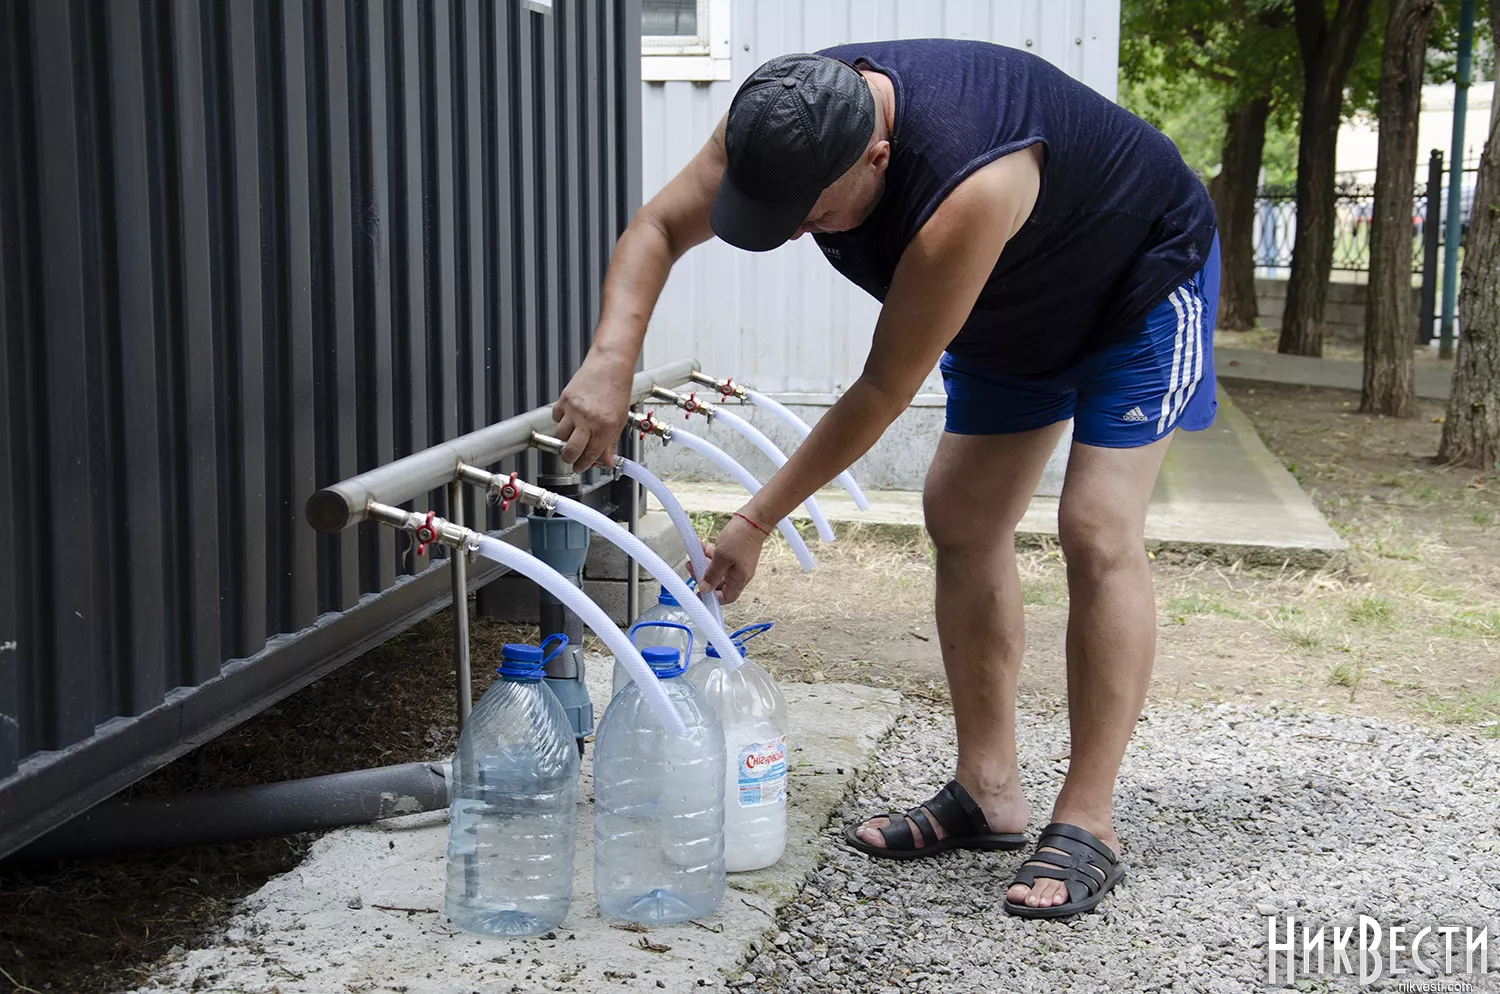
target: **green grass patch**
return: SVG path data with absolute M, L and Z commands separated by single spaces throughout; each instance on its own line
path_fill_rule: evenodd
M 1376 555 L 1385 558 L 1408 561 L 1420 561 L 1414 545 L 1398 540 L 1387 541 L 1384 537 L 1377 535 L 1372 538 L 1371 549 Z
M 1458 612 L 1445 623 L 1433 629 L 1435 633 L 1456 638 L 1491 638 L 1500 636 L 1500 610 L 1485 610 L 1471 609 Z
M 1057 602 L 1057 594 L 1054 583 L 1043 580 L 1021 579 L 1021 590 L 1023 605 L 1049 605 Z
M 1244 614 L 1223 604 L 1216 595 L 1195 592 L 1169 598 L 1165 606 L 1166 613 L 1172 622 L 1182 624 L 1187 617 L 1197 615 L 1216 614 L 1234 618 L 1245 618 Z
M 1380 628 L 1389 626 L 1394 620 L 1395 612 L 1393 603 L 1387 598 L 1376 596 L 1366 596 L 1350 604 L 1348 610 L 1350 620 L 1361 626 Z
M 1310 652 L 1321 650 L 1325 647 L 1326 642 L 1320 630 L 1313 625 L 1302 608 L 1290 606 L 1282 606 L 1274 609 L 1266 621 L 1271 630 L 1295 647 Z
M 1354 702 L 1357 691 L 1365 676 L 1364 655 L 1362 651 L 1354 661 L 1344 660 L 1332 667 L 1328 679 L 1329 683 L 1335 686 L 1346 687 L 1350 690 L 1349 701 Z
M 1416 708 L 1429 717 L 1447 724 L 1471 724 L 1485 726 L 1485 733 L 1493 737 L 1500 737 L 1500 681 L 1479 693 L 1468 689 L 1462 689 L 1450 694 L 1429 694 L 1415 704 Z
M 1471 518 L 1475 524 L 1484 527 L 1489 527 L 1495 522 L 1495 516 L 1490 510 L 1481 510 L 1473 513 Z

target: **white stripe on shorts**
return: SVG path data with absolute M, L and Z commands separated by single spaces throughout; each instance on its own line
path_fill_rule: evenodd
M 1174 290 L 1169 298 L 1173 305 L 1177 315 L 1177 323 L 1171 376 L 1168 391 L 1163 396 L 1160 416 L 1157 430 L 1159 434 L 1166 429 L 1172 409 L 1172 399 L 1177 389 L 1179 373 L 1183 352 L 1185 332 L 1185 314 L 1183 304 L 1178 298 L 1179 291 Z

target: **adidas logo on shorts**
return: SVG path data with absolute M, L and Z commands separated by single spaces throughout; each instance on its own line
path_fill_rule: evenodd
M 1123 420 L 1127 422 L 1146 422 L 1148 419 L 1139 406 L 1135 406 L 1123 415 Z

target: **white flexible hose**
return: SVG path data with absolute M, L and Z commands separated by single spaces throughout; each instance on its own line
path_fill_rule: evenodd
M 750 441 L 773 462 L 778 470 L 787 462 L 787 457 L 775 443 L 747 421 L 721 405 L 717 410 L 716 419 L 723 421 Z M 835 541 L 834 533 L 815 496 L 809 496 L 803 505 L 814 523 L 821 541 L 825 543 Z
M 772 398 L 753 390 L 746 390 L 747 396 L 758 407 L 770 412 L 798 432 L 801 438 L 805 440 L 811 431 L 810 426 L 798 415 Z M 858 509 L 862 512 L 868 510 L 869 502 L 850 472 L 846 470 L 838 475 L 837 479 L 850 495 Z
M 599 637 L 628 670 L 654 712 L 667 730 L 676 736 L 685 737 L 687 733 L 684 721 L 662 688 L 659 681 L 637 649 L 601 608 L 556 570 L 522 550 L 489 536 L 481 536 L 478 549 L 479 553 L 526 576 L 546 589 L 570 610 Z
M 716 620 L 723 625 L 721 608 L 716 593 L 701 586 L 701 578 L 705 575 L 708 562 L 699 539 L 690 519 L 680 503 L 662 480 L 641 464 L 623 457 L 619 462 L 622 473 L 643 485 L 660 502 L 682 538 L 696 578 L 700 580 L 698 594 Z
M 685 447 L 702 455 L 724 470 L 753 496 L 761 487 L 760 482 L 743 466 L 712 443 L 681 428 L 673 428 L 673 440 L 680 442 Z M 776 526 L 791 547 L 805 572 L 811 572 L 816 564 L 805 542 L 787 518 L 783 518 Z
M 594 509 L 568 497 L 557 496 L 556 512 L 586 525 L 597 534 L 613 543 L 642 565 L 664 586 L 670 591 L 724 658 L 737 655 L 738 650 L 721 622 L 716 619 L 666 561 L 625 528 Z

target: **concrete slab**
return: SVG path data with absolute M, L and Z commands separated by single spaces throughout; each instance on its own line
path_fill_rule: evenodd
M 639 519 L 636 534 L 645 544 L 674 567 L 686 561 L 686 548 L 670 518 L 663 510 L 645 512 Z M 622 581 L 626 579 L 628 558 L 620 548 L 607 540 L 595 536 L 591 538 L 583 575 L 585 580 L 607 580 Z
M 896 692 L 841 684 L 786 686 L 791 754 L 788 852 L 774 868 L 730 876 L 728 893 L 718 912 L 696 924 L 657 927 L 644 934 L 620 929 L 599 914 L 592 891 L 592 757 L 585 758 L 573 904 L 567 920 L 550 938 L 519 940 L 481 938 L 454 930 L 442 913 L 447 812 L 416 815 L 324 835 L 297 869 L 270 881 L 246 901 L 218 944 L 183 956 L 135 993 L 229 990 L 251 994 L 375 994 L 379 992 L 446 994 L 671 990 L 672 994 L 725 989 L 725 975 L 743 963 L 747 943 L 770 927 L 774 910 L 795 895 L 818 859 L 816 840 L 856 771 L 895 722 L 901 702 Z M 596 702 L 608 699 L 610 659 L 590 656 L 588 683 Z
M 1179 432 L 1173 440 L 1148 511 L 1145 540 L 1151 550 L 1191 551 L 1228 562 L 1319 567 L 1340 556 L 1346 546 L 1221 388 L 1217 422 L 1204 432 Z M 856 529 L 906 540 L 918 535 L 923 526 L 920 492 L 903 491 L 866 491 L 872 506 L 861 514 L 842 489 L 825 489 L 817 498 L 837 533 Z M 672 482 L 674 492 L 687 510 L 727 515 L 744 505 L 745 493 L 727 485 Z M 1057 537 L 1057 498 L 1035 496 L 1018 528 L 1018 541 L 1027 544 Z M 800 507 L 792 518 L 806 519 Z
M 1241 380 L 1335 388 L 1358 391 L 1362 389 L 1363 368 L 1361 361 L 1285 355 L 1257 350 L 1216 347 L 1214 351 L 1216 374 L 1221 379 Z M 1451 387 L 1451 367 L 1419 363 L 1415 369 L 1414 396 L 1425 399 L 1448 400 Z

